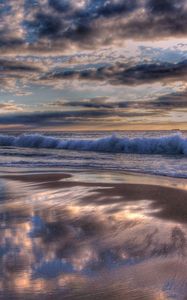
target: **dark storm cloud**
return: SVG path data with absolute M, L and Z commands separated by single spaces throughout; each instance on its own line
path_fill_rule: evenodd
M 119 2 L 109 1 L 92 1 L 80 9 L 73 8 L 73 4 L 67 1 L 56 1 L 52 2 L 59 14 L 55 16 L 55 22 L 53 21 L 54 15 L 45 15 L 44 13 L 40 19 L 40 26 L 45 29 L 43 33 L 47 36 L 47 33 L 51 38 L 51 27 L 52 29 L 53 37 L 62 39 L 62 42 L 66 41 L 69 42 L 79 43 L 80 40 L 85 42 L 80 47 L 89 47 L 89 42 L 97 48 L 97 42 L 102 44 L 101 37 L 104 43 L 108 43 L 108 39 L 106 38 L 107 32 L 110 37 L 110 43 L 123 37 L 130 38 L 149 37 L 153 34 L 157 36 L 167 36 L 179 34 L 180 35 L 187 33 L 186 23 L 187 21 L 187 12 L 184 6 L 185 1 L 181 0 L 176 1 L 160 0 L 145 1 L 143 7 L 136 0 L 117 1 Z M 63 18 L 66 20 L 66 27 L 61 21 L 62 19 L 61 13 L 66 14 Z M 38 24 L 38 14 L 32 24 L 35 26 Z M 134 18 L 129 18 L 130 14 L 134 14 Z M 140 9 L 145 9 L 143 14 Z M 47 23 L 46 27 L 46 19 L 48 19 Z
M 130 106 L 130 102 L 121 102 L 113 101 L 113 102 L 107 97 L 101 97 L 103 96 L 99 97 L 83 99 L 79 101 L 74 101 L 58 100 L 53 102 L 49 104 L 49 106 L 56 107 L 79 107 L 88 108 L 99 109 L 101 108 L 106 109 L 121 108 L 125 108 L 129 106 Z
M 117 85 L 134 85 L 143 84 L 162 81 L 164 82 L 177 81 L 185 81 L 187 76 L 187 59 L 178 63 L 158 63 L 144 64 L 140 64 L 130 67 L 124 64 L 120 63 L 116 63 L 115 65 L 99 67 L 100 68 L 89 68 L 81 70 L 69 69 L 64 69 L 56 71 L 55 70 L 46 74 L 41 77 L 42 81 L 59 79 L 68 80 L 73 79 L 82 80 L 105 81 L 110 84 Z
M 49 0 L 48 2 L 50 7 L 52 7 L 56 12 L 63 13 L 67 13 L 72 17 L 70 18 L 86 20 L 95 19 L 102 17 L 112 17 L 116 15 L 127 14 L 128 14 L 138 8 L 138 1 L 136 0 L 127 0 L 111 1 L 105 0 L 83 1 L 83 6 L 79 5 L 79 2 L 77 2 L 77 7 L 75 2 L 70 0 Z
M 2 73 L 8 71 L 25 72 L 39 72 L 39 67 L 31 65 L 32 64 L 28 64 L 21 62 L 19 62 L 15 60 L 10 60 L 0 59 L 0 73 Z
M 34 125 L 32 124 L 39 125 L 45 125 L 43 126 L 63 124 L 74 123 L 81 120 L 92 118 L 100 118 L 109 116 L 113 115 L 113 113 L 109 111 L 105 110 L 93 111 L 88 110 L 90 111 L 77 111 L 55 112 L 35 112 L 31 113 L 13 114 L 0 115 L 0 124 L 17 124 Z
M 72 8 L 72 7 L 71 3 L 66 0 L 61 0 L 63 1 L 57 0 L 49 0 L 48 2 L 50 7 L 52 7 L 55 11 L 64 13 L 69 12 Z
M 105 0 L 99 1 L 101 0 L 94 0 L 96 1 L 91 1 L 81 9 L 74 11 L 74 16 L 73 14 L 74 19 L 82 22 L 83 21 L 87 23 L 88 23 L 93 20 L 96 20 L 100 18 L 112 18 L 116 16 L 122 17 L 123 16 L 127 16 L 132 13 L 137 9 L 140 7 L 137 0 L 127 0 L 111 1 Z
M 79 27 L 83 27 L 96 33 L 98 29 L 102 31 L 105 27 L 105 20 L 109 19 L 113 20 L 112 25 L 114 29 L 114 35 L 119 36 L 123 35 L 131 38 L 133 36 L 145 36 L 151 32 L 155 32 L 159 36 L 163 34 L 167 36 L 178 33 L 181 34 L 186 33 L 186 25 L 187 12 L 185 8 L 186 0 L 154 0 L 142 1 L 142 2 L 133 0 L 115 1 L 105 1 L 107 0 L 99 1 L 92 1 L 80 9 L 73 9 L 73 4 L 69 1 L 54 0 L 56 1 L 49 1 L 49 4 L 59 13 L 64 13 L 68 12 L 67 16 L 71 21 L 71 25 L 65 36 L 71 38 L 77 35 L 83 37 L 86 32 L 83 31 L 79 32 Z M 137 18 L 128 19 L 128 16 L 134 13 L 138 13 Z M 102 20 L 102 23 L 96 24 L 92 22 L 97 20 Z M 122 25 L 120 21 L 125 22 L 125 26 Z M 119 20 L 112 19 L 117 16 Z M 144 27 L 145 24 L 150 25 Z M 110 27 L 109 23 L 106 24 Z M 115 41 L 115 36 L 113 36 L 113 37 Z M 97 26 L 101 27 L 97 28 Z
M 102 97 L 88 98 L 77 101 L 59 100 L 57 100 L 53 102 L 48 104 L 49 107 L 57 107 L 61 108 L 66 107 L 78 107 L 89 109 L 104 109 L 110 111 L 113 109 L 122 108 L 132 108 L 136 107 L 137 103 L 137 102 L 124 101 L 120 101 L 120 102 L 116 100 L 111 101 L 111 100 L 109 97 L 101 96 Z M 114 114 L 118 112 L 116 111 L 115 111 Z M 118 113 L 119 115 L 119 110 Z
M 36 34 L 40 37 L 45 37 L 55 38 L 62 29 L 62 21 L 58 18 L 55 16 L 48 14 L 40 13 L 36 14 L 36 15 L 34 20 L 25 22 L 28 28 L 28 30 L 30 30 Z
M 185 2 L 181 0 L 177 1 L 153 1 L 148 1 L 142 6 L 135 1 L 127 1 L 129 0 L 116 2 L 110 1 L 94 1 L 86 5 L 81 9 L 73 9 L 73 6 L 66 1 L 56 1 L 50 4 L 58 13 L 57 15 L 43 14 L 37 14 L 31 24 L 31 30 L 37 32 L 39 26 L 39 36 L 49 37 L 49 39 L 60 39 L 64 47 L 68 46 L 69 43 L 74 43 L 80 48 L 96 47 L 102 44 L 112 44 L 115 40 L 119 40 L 123 38 L 143 38 L 143 39 L 163 36 L 182 35 L 186 35 L 187 31 L 186 25 L 187 21 L 187 12 L 184 6 Z M 134 17 L 128 17 L 132 15 L 134 14 Z M 65 22 L 61 22 L 63 18 Z
M 123 25 L 120 24 L 119 27 L 120 36 L 126 38 L 133 37 L 139 39 L 150 39 L 152 40 L 164 37 L 168 37 L 173 36 L 173 37 L 182 36 L 186 36 L 187 32 L 187 26 L 186 28 L 187 18 L 187 10 L 186 6 L 187 2 L 186 0 L 149 0 L 144 2 L 145 4 L 143 8 L 144 12 L 136 17 L 128 21 Z
M 3 52 L 3 48 L 5 50 L 11 50 L 11 49 L 15 51 L 16 48 L 20 48 L 24 46 L 25 42 L 25 41 L 19 38 L 15 38 L 11 37 L 9 39 L 8 35 L 7 37 L 3 36 L 6 35 L 6 32 L 4 32 L 0 31 L 0 38 L 1 36 L 0 43 L 0 48 Z
M 117 119 L 119 120 L 123 119 L 125 121 L 126 118 L 142 117 L 149 116 L 154 116 L 158 112 L 150 111 L 145 112 L 135 111 L 137 112 L 131 111 L 116 111 L 113 109 L 101 109 L 97 110 L 91 109 L 86 110 L 82 109 L 82 110 L 63 111 L 45 112 L 21 113 L 0 114 L 0 125 L 22 125 L 28 127 L 36 127 L 41 126 L 46 127 L 50 126 L 73 125 L 78 124 L 76 125 L 87 124 L 93 121 L 95 125 L 97 121 L 103 124 L 106 122 L 107 124 L 107 118 Z
M 7 59 L 0 59 L 0 90 L 5 92 L 5 91 L 10 93 L 17 94 L 18 94 L 18 87 L 21 83 L 22 88 L 27 84 L 29 84 L 35 77 L 35 81 L 40 72 L 41 72 L 41 65 L 34 63 L 30 63 L 18 61 L 14 58 L 11 58 Z M 21 89 L 19 88 L 19 89 L 21 93 Z
M 149 106 L 152 106 L 153 108 L 170 109 L 187 109 L 187 90 L 184 90 L 186 91 L 175 93 L 174 93 L 166 95 L 160 97 L 154 101 L 150 101 Z
M 120 115 L 134 114 L 136 117 L 138 111 L 143 109 L 145 114 L 149 113 L 150 111 L 161 114 L 162 113 L 177 109 L 187 109 L 187 90 L 183 90 L 185 91 L 168 94 L 166 94 L 154 99 L 134 101 L 129 101 L 125 100 L 121 101 L 117 100 L 112 100 L 108 97 L 100 97 L 84 99 L 78 101 L 58 100 L 48 104 L 49 106 L 54 108 L 73 107 L 83 108 L 90 109 L 103 109 L 107 111 L 113 111 L 113 114 Z M 133 109 L 133 113 L 131 112 Z
M 148 8 L 153 15 L 156 15 L 171 14 L 173 15 L 177 13 L 182 13 L 185 4 L 185 0 L 148 0 L 147 5 Z
M 75 6 L 76 4 L 70 1 L 62 1 L 58 0 L 52 1 L 49 0 L 49 7 L 52 7 L 55 11 L 54 15 L 54 11 L 39 13 L 35 15 L 32 21 L 25 21 L 25 24 L 32 35 L 38 36 L 40 38 L 47 37 L 52 40 L 54 49 L 60 41 L 64 48 L 71 47 L 71 43 L 75 43 L 80 48 L 90 48 L 89 43 L 94 44 L 94 47 L 98 45 L 95 44 L 97 38 L 103 39 L 102 32 L 102 24 L 97 24 L 97 21 L 104 19 L 113 18 L 114 16 L 118 16 L 122 17 L 134 11 L 137 7 L 137 0 L 130 1 L 130 0 L 114 2 L 112 1 L 92 1 L 81 8 Z
M 9 0 L 0 2 L 1 25 L 0 34 L 0 47 L 2 51 L 16 51 L 16 47 L 23 51 L 39 51 L 43 52 L 54 51 L 63 51 L 72 47 L 76 47 L 80 49 L 91 48 L 91 49 L 106 45 L 113 44 L 117 41 L 123 43 L 124 39 L 128 38 L 133 39 L 145 38 L 155 39 L 160 37 L 179 36 L 186 36 L 187 32 L 187 15 L 186 0 L 144 0 L 140 1 L 134 0 L 120 0 L 116 1 L 112 0 L 74 1 L 69 0 L 27 1 L 17 1 Z
M 29 83 L 33 83 L 44 86 L 50 85 L 55 86 L 62 82 L 71 82 L 83 81 L 83 83 L 95 81 L 99 84 L 104 84 L 102 83 L 113 85 L 136 86 L 144 84 L 149 84 L 157 82 L 168 83 L 173 82 L 186 81 L 187 77 L 187 60 L 184 60 L 177 63 L 166 63 L 162 62 L 156 63 L 148 63 L 131 65 L 117 62 L 112 65 L 107 64 L 101 66 L 97 64 L 88 65 L 70 68 L 54 67 L 47 63 L 35 62 L 23 62 L 23 61 L 0 59 L 0 77 L 1 75 L 0 85 L 3 87 L 6 81 L 17 79 Z M 106 99 L 99 100 L 99 99 L 94 98 L 92 99 L 85 99 L 83 104 L 82 100 L 80 106 L 98 108 L 111 108 L 116 106 Z M 71 106 L 79 106 L 79 103 L 72 101 Z M 127 103 L 124 104 L 126 107 Z M 122 104 L 120 104 L 122 108 Z

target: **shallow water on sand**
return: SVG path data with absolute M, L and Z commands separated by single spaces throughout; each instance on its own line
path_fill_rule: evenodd
M 0 183 L 0 299 L 88 299 L 94 300 L 103 299 L 129 300 L 134 299 L 141 300 L 176 299 L 187 300 L 187 179 L 173 179 L 132 174 L 105 172 L 94 173 L 88 172 L 79 172 L 66 174 L 43 171 L 36 173 L 26 171 L 13 172 L 8 171 L 1 174 Z

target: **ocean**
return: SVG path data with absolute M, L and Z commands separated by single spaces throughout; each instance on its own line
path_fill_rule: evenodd
M 128 171 L 140 173 L 186 178 L 187 176 L 187 132 L 167 131 L 129 131 L 107 132 L 96 132 L 37 132 L 31 133 L 11 132 L 0 134 L 0 167 L 21 168 L 32 168 L 59 167 L 63 170 L 99 170 Z

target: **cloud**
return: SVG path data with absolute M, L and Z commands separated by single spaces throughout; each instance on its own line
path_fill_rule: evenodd
M 35 33 L 36 36 L 41 37 L 46 37 L 55 38 L 56 35 L 58 35 L 59 31 L 62 30 L 62 23 L 60 19 L 55 17 L 55 14 L 54 16 L 49 14 L 39 13 L 37 13 L 34 20 L 26 22 L 28 29 Z
M 134 115 L 136 115 L 140 110 L 144 110 L 145 116 L 147 112 L 154 111 L 155 114 L 163 112 L 167 112 L 171 110 L 182 109 L 182 110 L 187 109 L 187 90 L 183 90 L 185 91 L 172 93 L 162 95 L 153 99 L 149 98 L 146 100 L 134 100 L 132 101 L 126 100 L 110 99 L 110 97 L 104 96 L 92 98 L 84 98 L 80 100 L 74 101 L 70 100 L 62 99 L 57 100 L 46 105 L 48 108 L 50 107 L 55 109 L 70 108 L 72 107 L 78 109 L 91 109 L 96 110 L 103 109 L 107 111 L 113 111 L 113 115 L 114 114 L 120 115 L 127 114 L 131 115 L 133 109 Z
M 24 3 L 20 0 L 16 1 L 10 0 L 1 2 L 1 15 L 0 46 L 2 53 L 7 51 L 12 52 L 18 51 L 27 52 L 36 52 L 71 51 L 77 49 L 97 49 L 102 46 L 109 45 L 113 45 L 117 42 L 123 44 L 125 39 L 155 39 L 174 36 L 186 37 L 187 31 L 187 9 L 185 0 L 145 0 L 141 1 L 133 0 L 104 0 L 100 1 L 96 0 L 90 1 L 85 0 L 79 1 L 64 0 L 26 1 Z
M 9 111 L 7 112 L 13 111 L 11 112 L 22 111 L 23 109 L 23 105 L 19 105 L 17 104 L 12 100 L 10 101 L 4 102 L 0 102 L 0 112 L 5 112 Z
M 3 124 L 18 124 L 33 125 L 31 124 L 38 125 L 47 125 L 45 126 L 52 125 L 50 126 L 61 124 L 72 123 L 77 121 L 78 122 L 81 120 L 92 118 L 100 118 L 112 115 L 112 112 L 107 111 L 103 110 L 95 111 L 89 110 L 87 111 L 76 111 L 56 112 L 58 111 L 50 112 L 36 112 L 30 113 L 14 114 L 0 115 L 0 123 Z
M 49 58 L 42 59 L 38 57 L 28 57 L 26 60 L 21 57 L 13 57 L 10 59 L 0 59 L 0 75 L 1 79 L 0 84 L 2 91 L 6 90 L 18 95 L 25 92 L 23 88 L 24 86 L 34 84 L 38 86 L 46 86 L 59 87 L 60 89 L 67 84 L 78 86 L 92 84 L 92 82 L 96 82 L 98 86 L 106 85 L 109 86 L 132 86 L 132 87 L 146 84 L 159 83 L 168 84 L 176 82 L 186 82 L 187 76 L 187 59 L 183 60 L 176 63 L 172 62 L 157 61 L 144 63 L 134 62 L 125 63 L 116 61 L 108 63 L 78 64 L 78 63 L 69 67 L 60 59 L 52 60 Z M 93 106 L 99 107 L 98 101 L 95 97 L 93 101 L 85 99 L 84 106 L 90 107 Z M 102 102 L 103 107 L 107 107 L 111 106 L 106 99 L 105 103 Z M 71 105 L 78 106 L 77 102 Z
M 42 65 L 38 63 L 38 64 L 34 62 L 27 62 L 17 61 L 15 57 L 10 57 L 8 58 L 0 58 L 0 91 L 4 93 L 11 93 L 18 96 L 18 95 L 25 94 L 25 90 L 26 85 L 28 85 L 33 81 L 31 80 L 36 80 L 38 75 L 42 72 Z
M 186 109 L 185 93 L 172 93 L 178 90 L 179 83 L 184 86 L 187 78 L 187 62 L 185 48 L 185 39 L 187 35 L 187 0 L 181 0 L 88 0 L 75 1 L 71 0 L 2 0 L 0 4 L 0 15 L 1 19 L 0 30 L 0 88 L 3 94 L 13 94 L 15 98 L 7 96 L 1 100 L 1 109 L 3 113 L 13 111 L 11 115 L 4 116 L 0 119 L 5 124 L 22 122 L 30 127 L 32 122 L 43 126 L 59 124 L 79 124 L 93 121 L 108 122 L 113 118 L 117 121 L 141 119 L 143 117 L 159 116 L 173 111 Z M 32 101 L 31 92 L 35 98 L 33 102 L 39 104 L 38 109 L 44 110 L 49 109 L 53 112 L 35 112 L 28 114 L 23 107 L 24 113 L 13 114 L 23 109 L 12 104 L 5 103 L 5 99 L 16 99 L 20 96 L 23 102 Z M 62 96 L 72 100 L 52 100 Z M 96 97 L 96 95 L 103 95 L 107 90 L 109 97 Z M 42 101 L 51 102 L 46 108 L 41 103 Z M 149 99 L 149 92 L 146 87 L 152 88 L 152 94 Z M 157 92 L 162 95 L 170 90 L 168 95 L 157 96 Z M 159 42 L 155 45 L 151 43 L 155 41 Z M 32 109 L 36 108 L 33 104 Z
M 0 73 L 8 71 L 26 72 L 38 72 L 40 69 L 36 66 L 30 65 L 32 64 L 28 64 L 21 62 L 19 62 L 15 60 L 12 60 L 0 59 Z
M 166 95 L 161 96 L 156 99 L 157 100 L 151 101 L 150 100 L 149 106 L 151 106 L 154 108 L 158 108 L 170 110 L 177 109 L 187 109 L 187 90 L 182 91 L 184 92 L 173 93 Z
M 149 11 L 154 15 L 163 15 L 167 14 L 170 15 L 179 14 L 183 13 L 183 11 L 185 4 L 185 0 L 163 0 L 148 0 L 147 5 Z
M 52 7 L 55 11 L 65 13 L 69 12 L 72 8 L 72 3 L 70 1 L 66 1 L 62 0 L 63 1 L 57 0 L 49 0 L 48 2 L 50 7 Z
M 109 108 L 105 108 L 101 106 L 103 108 L 95 109 L 92 108 L 76 110 L 58 111 L 41 111 L 16 113 L 2 114 L 0 116 L 0 125 L 22 125 L 26 128 L 51 127 L 67 126 L 84 125 L 93 125 L 97 122 L 102 125 L 112 124 L 116 122 L 120 124 L 121 123 L 131 119 L 133 120 L 137 118 L 156 116 L 158 113 L 158 111 L 153 111 L 149 110 L 145 111 L 141 110 L 117 110 Z M 160 110 L 159 111 L 159 115 L 161 115 Z
M 119 106 L 124 104 L 124 106 L 122 107 L 128 106 L 127 102 L 122 104 L 122 102 L 118 102 L 116 101 L 112 102 L 108 97 L 102 96 L 100 97 L 90 98 L 82 99 L 79 101 L 72 101 L 62 100 L 57 100 L 53 102 L 48 104 L 48 106 L 55 107 L 78 107 L 87 108 L 100 109 L 110 109 L 119 107 Z
M 78 70 L 72 68 L 66 69 L 60 69 L 49 72 L 43 75 L 40 79 L 45 81 L 46 80 L 55 80 L 59 79 L 68 80 L 86 80 L 106 82 L 113 85 L 134 85 L 145 84 L 155 82 L 169 82 L 186 81 L 187 73 L 187 60 L 176 63 L 157 63 L 139 64 L 130 67 L 126 64 L 121 63 L 117 63 L 109 66 L 95 67 Z

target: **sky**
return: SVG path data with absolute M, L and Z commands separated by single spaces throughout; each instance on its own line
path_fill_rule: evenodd
M 164 130 L 176 129 L 187 130 L 187 6 L 187 0 L 16 0 L 0 0 L 0 130 L 25 130 L 29 131 L 78 130 Z

